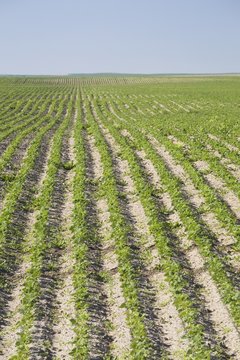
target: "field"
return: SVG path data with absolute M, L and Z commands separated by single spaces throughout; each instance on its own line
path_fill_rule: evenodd
M 240 76 L 187 77 L 71 77 L 0 77 L 0 339 L 0 359 L 177 359 L 240 359 L 240 111 Z

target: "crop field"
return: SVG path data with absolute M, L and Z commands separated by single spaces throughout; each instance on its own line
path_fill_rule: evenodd
M 240 359 L 240 76 L 149 77 L 87 77 L 0 77 L 0 359 L 86 359 L 127 360 L 172 359 L 181 360 Z

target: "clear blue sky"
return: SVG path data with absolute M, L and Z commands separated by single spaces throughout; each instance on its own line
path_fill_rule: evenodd
M 59 74 L 93 72 L 157 73 L 240 72 L 240 0 L 235 0 L 0 0 L 0 74 Z

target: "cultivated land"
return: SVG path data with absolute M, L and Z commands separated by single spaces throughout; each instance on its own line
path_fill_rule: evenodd
M 240 77 L 89 77 L 0 77 L 0 351 L 0 359 L 197 359 L 240 359 L 240 102 Z

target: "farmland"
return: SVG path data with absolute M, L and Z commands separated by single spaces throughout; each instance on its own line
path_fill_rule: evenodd
M 240 76 L 210 77 L 103 77 L 0 77 L 0 359 L 184 359 L 240 359 L 240 101 Z

